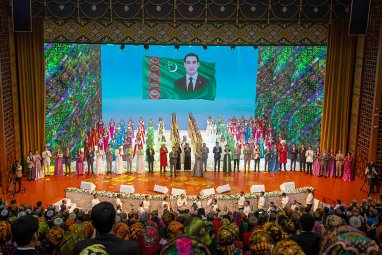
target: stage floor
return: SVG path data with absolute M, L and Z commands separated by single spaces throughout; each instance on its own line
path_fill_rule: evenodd
M 334 203 L 336 199 L 340 199 L 346 203 L 348 203 L 353 199 L 361 200 L 368 197 L 366 192 L 360 192 L 360 188 L 363 184 L 363 180 L 357 179 L 351 182 L 345 182 L 337 178 L 323 178 L 312 176 L 299 172 L 289 172 L 263 173 L 265 172 L 256 173 L 252 172 L 248 173 L 238 172 L 240 173 L 206 172 L 204 177 L 192 177 L 191 171 L 179 171 L 176 177 L 170 177 L 168 172 L 161 174 L 159 172 L 139 174 L 134 173 L 130 175 L 126 174 L 118 175 L 113 174 L 107 175 L 59 176 L 61 177 L 52 176 L 43 178 L 36 181 L 28 181 L 23 178 L 23 184 L 26 189 L 26 194 L 16 194 L 15 197 L 19 203 L 34 204 L 39 200 L 43 201 L 44 205 L 51 204 L 65 197 L 65 189 L 68 187 L 79 187 L 82 181 L 89 181 L 95 183 L 97 191 L 110 191 L 119 192 L 120 184 L 134 185 L 137 194 L 154 194 L 153 189 L 154 184 L 159 184 L 164 186 L 185 189 L 189 195 L 199 194 L 202 189 L 215 187 L 229 183 L 231 187 L 231 191 L 227 194 L 236 194 L 242 191 L 249 193 L 251 184 L 264 184 L 266 191 L 272 191 L 279 190 L 280 183 L 294 181 L 298 189 L 300 187 L 311 186 L 315 188 L 315 198 L 328 203 Z M 3 196 L 9 201 L 12 195 L 8 194 Z M 367 191 L 367 183 L 363 189 Z M 379 195 L 374 195 L 376 199 Z

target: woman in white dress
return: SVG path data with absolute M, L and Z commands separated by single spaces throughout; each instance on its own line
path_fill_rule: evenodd
M 104 173 L 103 166 L 103 151 L 99 149 L 98 149 L 96 153 L 96 173 L 98 174 L 102 174 Z
M 180 157 L 182 166 L 184 164 L 185 156 L 184 149 L 187 143 L 187 138 L 184 134 L 183 139 L 181 143 L 181 152 Z
M 209 136 L 211 133 L 211 129 L 212 119 L 210 115 L 207 120 L 206 132 L 206 136 Z
M 142 146 L 140 145 L 138 148 L 137 152 L 136 169 L 137 173 L 143 173 L 145 172 L 144 167 L 144 151 Z
M 118 147 L 116 151 L 115 152 L 116 158 L 115 169 L 115 173 L 117 174 L 121 174 L 122 172 L 122 162 L 123 150 L 119 144 Z
M 216 126 L 213 120 L 212 119 L 210 126 L 210 143 L 215 144 L 216 142 Z

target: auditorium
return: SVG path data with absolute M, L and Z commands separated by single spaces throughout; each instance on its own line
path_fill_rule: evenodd
M 382 0 L 6 0 L 0 2 L 0 199 L 0 254 L 221 254 L 380 254 L 382 242 L 382 60 Z

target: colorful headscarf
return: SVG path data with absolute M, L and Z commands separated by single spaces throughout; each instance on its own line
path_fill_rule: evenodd
M 170 239 L 174 238 L 183 234 L 184 232 L 184 225 L 177 221 L 173 221 L 169 223 L 167 229 L 167 237 Z
M 134 223 L 134 224 L 130 226 L 130 238 L 134 240 L 138 240 L 139 236 L 140 238 L 140 234 L 141 230 L 145 227 L 144 226 L 141 222 L 138 222 Z
M 82 229 L 82 225 L 78 224 L 73 224 L 73 225 L 69 227 L 68 231 L 65 235 L 62 240 L 61 245 L 60 253 L 64 255 L 68 255 L 73 254 L 74 247 L 79 241 L 84 240 L 84 237 Z
M 264 224 L 262 228 L 270 235 L 274 242 L 275 243 L 276 243 L 281 240 L 283 236 L 280 227 L 271 222 L 268 222 Z
M 333 230 L 338 227 L 346 224 L 345 220 L 340 217 L 336 215 L 331 215 L 327 217 L 326 221 L 326 225 L 329 231 Z
M 218 240 L 219 248 L 222 254 L 232 254 L 233 252 L 233 247 L 232 245 L 234 240 L 234 236 L 230 229 L 229 230 L 229 226 L 222 226 L 219 231 L 218 236 Z
M 109 254 L 104 246 L 100 244 L 94 244 L 85 248 L 81 251 L 79 255 L 109 255 Z
M 49 229 L 49 228 L 48 224 L 44 221 L 40 221 L 39 224 L 39 231 L 38 229 L 40 237 L 45 237 L 46 234 Z
M 156 254 L 160 249 L 160 242 L 159 244 L 160 238 L 158 229 L 152 226 L 146 226 L 141 230 L 140 234 L 140 238 L 138 242 L 141 248 L 141 252 L 143 255 L 147 255 Z
M 124 240 L 129 240 L 129 228 L 126 222 L 121 221 L 115 224 L 114 225 L 112 229 L 116 236 L 121 239 Z
M 305 254 L 302 249 L 295 241 L 291 240 L 281 240 L 281 241 L 277 243 L 272 252 L 272 255 L 303 255 Z
M 12 235 L 11 234 L 11 226 L 8 222 L 4 221 L 0 221 L 0 244 L 4 244 L 10 240 Z
M 230 223 L 229 219 L 225 218 L 224 217 L 221 221 L 221 226 L 228 226 Z
M 375 255 L 379 254 L 379 248 L 375 241 L 370 239 L 361 231 L 353 227 L 347 225 L 343 225 L 338 227 L 332 231 L 327 233 L 323 238 L 321 245 L 320 254 L 327 255 L 345 254 L 370 255 Z
M 210 245 L 212 241 L 209 234 L 207 230 L 207 227 L 203 220 L 197 217 L 193 217 L 188 223 L 186 227 L 185 225 L 185 233 L 189 235 L 197 238 L 203 242 L 206 246 L 209 246 Z
M 82 223 L 82 229 L 84 237 L 84 239 L 90 239 L 93 235 L 94 231 L 94 227 L 91 222 L 87 221 L 86 221 Z
M 252 232 L 252 233 L 249 238 L 249 247 L 251 251 L 252 254 L 267 255 L 271 254 L 271 253 L 273 246 L 273 241 L 271 237 L 268 233 L 261 229 L 257 229 Z
M 54 226 L 53 228 L 49 229 L 46 235 L 46 240 L 53 246 L 57 248 L 59 247 L 63 239 L 64 235 L 64 230 L 60 227 Z
M 184 235 L 180 236 L 170 240 L 164 247 L 161 251 L 159 255 L 211 255 L 211 253 L 207 247 L 201 242 L 196 238 L 187 235 Z

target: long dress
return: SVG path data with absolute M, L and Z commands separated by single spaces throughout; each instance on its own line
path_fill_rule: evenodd
M 184 164 L 185 156 L 185 152 L 184 154 L 186 141 L 182 141 L 181 146 L 180 156 L 180 160 L 181 164 Z
M 279 154 L 277 149 L 272 149 L 271 151 L 271 155 L 269 171 L 272 172 L 278 172 L 280 169 L 279 158 Z
M 76 169 L 77 175 L 81 175 L 85 174 L 84 161 L 84 154 L 82 153 L 78 154 L 77 152 L 76 159 Z
M 346 181 L 351 181 L 353 158 L 351 157 L 345 157 L 344 162 L 344 167 L 343 180 Z
M 223 159 L 223 172 L 230 172 L 232 171 L 231 164 L 231 150 L 229 149 L 225 149 L 224 151 L 225 153 Z
M 63 175 L 63 171 L 62 156 L 63 156 L 62 153 L 58 153 L 60 154 L 56 155 L 54 171 L 54 175 L 57 176 L 61 176 Z
M 179 160 L 179 156 L 176 164 L 176 170 L 181 170 L 181 160 Z M 180 147 L 176 148 L 178 149 L 178 155 L 181 155 L 182 151 Z
M 189 147 L 184 149 L 184 170 L 191 170 L 191 148 Z
M 118 149 L 115 152 L 116 157 L 115 168 L 115 173 L 117 174 L 121 174 L 123 169 L 122 170 L 122 165 L 123 159 L 122 160 L 123 152 L 122 148 L 120 152 Z
M 143 149 L 138 149 L 137 152 L 136 169 L 137 173 L 143 173 L 145 172 L 144 167 L 144 153 Z
M 335 161 L 336 155 L 332 153 L 330 153 L 330 158 L 328 168 L 327 176 L 330 177 L 335 177 Z
M 260 158 L 264 158 L 264 138 L 259 137 L 261 138 L 258 139 L 258 143 L 260 147 L 261 151 Z
M 42 178 L 43 178 L 42 170 L 41 165 L 41 158 L 40 154 L 36 154 L 34 155 L 35 163 L 34 161 L 35 165 L 34 171 L 35 171 L 33 175 L 34 175 L 35 180 Z
M 315 156 L 315 160 L 313 166 L 313 175 L 316 176 L 320 176 L 320 153 L 316 153 Z
M 202 154 L 200 152 L 195 158 L 195 162 L 192 173 L 192 176 L 197 177 L 203 177 L 203 171 L 204 169 L 203 170 L 202 156 L 201 158 Z
M 161 148 L 160 151 L 160 167 L 167 167 L 168 165 L 167 155 L 168 151 L 167 148 Z
M 104 173 L 103 160 L 103 151 L 101 150 L 96 153 L 96 173 L 98 174 L 102 174 Z

